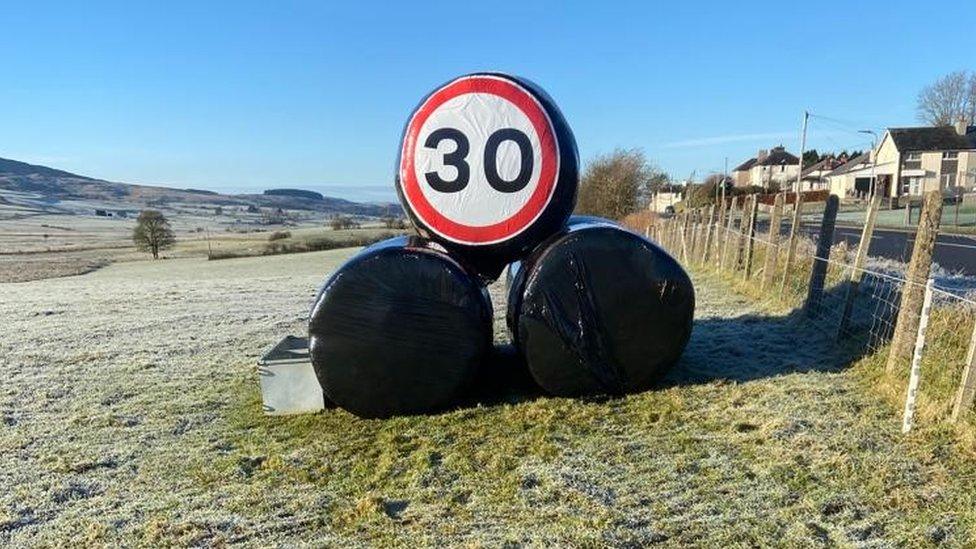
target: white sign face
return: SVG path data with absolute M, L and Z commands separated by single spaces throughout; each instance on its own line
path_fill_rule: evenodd
M 453 222 L 474 226 L 492 225 L 510 218 L 525 205 L 538 183 L 542 162 L 539 138 L 526 115 L 513 104 L 497 95 L 476 93 L 458 96 L 444 103 L 430 115 L 420 129 L 414 163 L 414 174 L 425 197 L 435 209 Z M 461 189 L 453 192 L 438 191 L 438 180 L 459 182 L 453 185 Z M 455 153 L 466 145 L 469 153 L 460 160 Z M 457 129 L 460 135 L 449 132 L 434 133 L 444 128 Z M 492 142 L 492 150 L 487 150 L 489 136 L 498 136 Z M 492 185 L 487 175 L 487 170 L 494 170 Z M 462 185 L 466 175 L 467 183 Z
M 514 82 L 494 76 L 476 75 L 458 79 L 437 90 L 420 106 L 408 125 L 401 154 L 400 177 L 403 192 L 409 207 L 430 230 L 451 241 L 467 244 L 489 244 L 507 240 L 525 230 L 545 209 L 553 193 L 558 175 L 559 151 L 551 121 L 536 97 Z

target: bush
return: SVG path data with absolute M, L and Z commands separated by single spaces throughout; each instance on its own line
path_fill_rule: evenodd
M 337 216 L 330 221 L 330 227 L 334 230 L 340 230 L 360 228 L 360 224 L 351 218 L 347 216 Z
M 343 248 L 367 246 L 379 241 L 394 237 L 393 233 L 382 233 L 371 237 L 367 236 L 339 239 L 323 237 L 287 243 L 275 242 L 268 243 L 262 255 L 273 255 L 322 251 Z
M 290 231 L 275 231 L 268 236 L 268 241 L 274 241 L 287 239 L 292 236 Z
M 618 220 L 638 210 L 654 186 L 666 181 L 666 177 L 648 161 L 642 151 L 635 149 L 630 150 L 617 150 L 608 155 L 600 156 L 591 161 L 580 178 L 578 203 L 576 209 L 577 213 L 604 217 Z

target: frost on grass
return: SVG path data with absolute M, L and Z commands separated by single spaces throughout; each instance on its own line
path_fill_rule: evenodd
M 261 414 L 254 363 L 262 351 L 286 333 L 301 333 L 315 288 L 350 252 L 331 252 L 213 262 L 190 260 L 115 265 L 85 276 L 0 286 L 0 449 L 0 546 L 54 545 L 59 542 L 202 545 L 226 543 L 270 544 L 581 544 L 610 546 L 817 544 L 869 546 L 972 543 L 974 515 L 973 463 L 953 458 L 949 440 L 901 438 L 895 411 L 865 394 L 844 368 L 849 359 L 836 353 L 828 340 L 791 314 L 771 315 L 712 279 L 697 279 L 698 311 L 694 335 L 682 362 L 657 390 L 621 399 L 550 399 L 528 391 L 489 395 L 443 415 L 363 421 L 337 410 L 292 418 L 267 418 Z M 497 342 L 505 341 L 503 283 L 493 286 Z

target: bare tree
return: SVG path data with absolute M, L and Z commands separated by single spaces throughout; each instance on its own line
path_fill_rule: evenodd
M 138 249 L 150 252 L 154 259 L 158 259 L 160 250 L 171 248 L 175 242 L 175 237 L 168 221 L 158 210 L 143 210 L 137 220 L 137 224 L 133 232 L 133 239 Z
M 648 162 L 643 152 L 637 149 L 623 150 L 619 149 L 608 155 L 600 156 L 591 161 L 581 179 L 577 211 L 581 213 L 602 216 L 614 219 L 620 219 L 645 205 L 653 192 L 667 184 L 668 180 L 666 175 Z
M 382 222 L 387 229 L 403 229 L 406 225 L 404 220 L 402 217 L 398 217 L 391 215 L 387 215 L 382 218 Z
M 333 230 L 358 229 L 361 225 L 349 216 L 337 215 L 330 220 L 330 225 Z
M 917 112 L 919 120 L 933 126 L 944 126 L 953 125 L 961 120 L 970 125 L 976 124 L 976 72 L 956 71 L 941 78 L 932 84 L 922 89 L 918 96 L 917 103 Z

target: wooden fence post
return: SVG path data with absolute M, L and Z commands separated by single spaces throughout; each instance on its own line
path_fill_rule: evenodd
M 918 389 L 920 381 L 920 368 L 931 307 L 933 288 L 933 280 L 929 279 L 925 285 L 922 310 L 918 325 L 911 367 L 905 407 L 903 418 L 902 433 L 908 433 L 911 429 L 916 405 Z
M 769 226 L 768 239 L 768 246 L 763 269 L 763 275 L 761 285 L 761 291 L 765 291 L 773 282 L 778 260 L 781 220 L 783 212 L 784 202 L 784 194 L 778 193 L 775 198 Z
M 743 195 L 742 205 L 738 227 L 734 237 L 734 247 L 732 253 L 732 272 L 738 271 L 742 264 L 743 256 L 744 236 L 748 225 L 749 197 Z
M 697 260 L 698 254 L 698 250 L 700 246 L 701 230 L 701 209 L 694 209 L 692 212 L 692 229 L 691 244 L 689 254 L 689 264 L 690 264 Z
M 744 233 L 745 242 L 744 257 L 744 280 L 748 281 L 752 273 L 752 265 L 755 246 L 755 227 L 759 203 L 758 194 L 753 194 L 748 211 L 748 220 L 746 229 Z
M 715 232 L 712 227 L 714 222 L 716 205 L 713 204 L 707 208 L 707 216 L 704 222 L 704 236 L 701 254 L 701 263 L 704 267 L 709 257 L 710 248 L 712 247 L 713 233 Z
M 812 316 L 819 312 L 820 302 L 822 298 L 833 240 L 835 225 L 839 204 L 839 198 L 835 195 L 830 195 L 826 202 L 816 252 L 813 263 L 807 297 L 804 308 L 807 315 Z
M 837 338 L 840 338 L 847 331 L 859 285 L 863 276 L 863 268 L 870 246 L 877 215 L 880 205 L 881 199 L 880 195 L 875 195 L 869 204 L 865 222 L 854 263 L 849 279 L 844 306 L 838 328 Z
M 674 216 L 670 219 L 669 240 L 669 247 L 672 253 L 676 258 L 680 258 L 680 250 L 676 243 L 678 242 L 677 238 L 680 227 L 680 219 L 678 216 Z
M 800 229 L 801 231 L 801 218 L 803 206 L 803 198 L 801 192 L 797 192 L 795 196 L 793 215 L 789 241 L 787 247 L 787 254 L 784 266 L 784 272 L 781 285 L 781 293 L 784 292 L 789 281 L 796 253 Z
M 734 240 L 733 228 L 736 215 L 736 205 L 738 201 L 736 197 L 732 197 L 728 216 L 727 224 L 723 238 L 723 243 L 721 263 L 720 268 L 724 270 L 727 266 L 730 242 Z
M 715 225 L 715 231 L 713 257 L 713 263 L 716 268 L 721 267 L 721 259 L 723 237 L 725 233 L 725 229 L 724 224 L 726 217 L 727 200 L 723 197 L 719 206 L 717 218 Z
M 677 257 L 675 253 L 674 239 L 677 221 L 676 217 L 672 216 L 667 220 L 667 224 L 666 239 L 665 245 L 671 254 Z
M 910 356 L 912 351 L 912 338 L 917 330 L 924 297 L 924 286 L 930 275 L 933 254 L 942 214 L 942 199 L 940 191 L 936 190 L 926 194 L 917 229 L 912 256 L 906 275 L 906 281 L 903 286 L 898 315 L 886 367 L 888 373 L 895 371 L 897 365 Z
M 681 229 L 681 218 L 677 216 L 671 217 L 671 229 L 669 238 L 671 242 L 670 246 L 672 255 L 673 253 L 676 258 L 681 258 L 681 248 L 678 247 L 678 233 Z
M 680 259 L 681 255 L 681 249 L 680 245 L 681 241 L 681 233 L 683 225 L 684 214 L 676 215 L 672 218 L 673 226 L 671 238 L 672 242 L 671 247 L 675 257 Z
M 974 326 L 965 367 L 957 394 L 951 418 L 952 423 L 960 420 L 972 406 L 976 395 L 976 326 Z
M 682 226 L 680 231 L 681 247 L 681 252 L 683 260 L 682 262 L 686 267 L 688 264 L 688 247 L 690 219 L 690 212 L 686 212 L 683 216 Z

